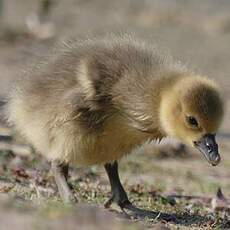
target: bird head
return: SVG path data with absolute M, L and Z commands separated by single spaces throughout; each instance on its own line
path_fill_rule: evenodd
M 216 165 L 220 162 L 220 157 L 217 144 L 215 138 L 216 133 L 221 123 L 223 116 L 223 102 L 220 93 L 219 87 L 212 81 L 203 77 L 197 76 L 192 76 L 190 77 L 186 77 L 179 80 L 169 89 L 165 90 L 162 96 L 160 111 L 160 119 L 162 127 L 166 134 L 166 135 L 178 138 L 184 143 L 197 148 L 212 165 Z

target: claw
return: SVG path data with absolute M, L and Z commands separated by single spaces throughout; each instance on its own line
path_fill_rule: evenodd
M 106 209 L 110 208 L 110 207 L 114 200 L 114 196 L 112 196 L 105 202 L 104 206 Z
M 122 201 L 118 200 L 117 202 L 115 196 L 112 196 L 105 202 L 104 207 L 106 208 L 110 208 L 111 204 L 114 202 L 116 202 L 119 207 L 123 210 L 126 206 L 131 205 L 131 202 L 128 200 L 124 200 Z

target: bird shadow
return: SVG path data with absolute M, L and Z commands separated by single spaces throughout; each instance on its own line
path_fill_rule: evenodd
M 162 212 L 152 211 L 140 208 L 137 207 L 131 204 L 126 206 L 123 210 L 123 211 L 127 217 L 128 218 L 132 217 L 140 220 L 151 219 L 158 221 L 170 222 L 176 224 L 187 226 L 198 224 L 206 223 L 207 222 L 211 220 L 207 217 L 196 214 L 192 214 L 186 213 L 180 214 L 170 213 L 172 214 Z

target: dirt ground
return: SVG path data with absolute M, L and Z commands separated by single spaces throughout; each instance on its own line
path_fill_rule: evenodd
M 221 85 L 226 104 L 226 114 L 218 138 L 222 160 L 221 164 L 216 167 L 211 167 L 198 152 L 171 141 L 161 143 L 159 146 L 154 143 L 143 146 L 121 161 L 121 177 L 131 199 L 137 206 L 161 213 L 151 218 L 132 217 L 129 213 L 122 213 L 115 205 L 109 210 L 104 210 L 103 205 L 109 195 L 109 185 L 103 167 L 99 166 L 88 168 L 71 168 L 71 179 L 80 203 L 73 206 L 62 204 L 59 197 L 52 177 L 49 171 L 49 163 L 36 154 L 30 146 L 1 120 L 0 134 L 0 229 L 64 229 L 108 229 L 108 225 L 112 229 L 230 229 L 230 153 L 230 119 L 229 101 L 230 70 L 230 0 L 187 0 L 115 0 L 50 0 L 3 0 L 3 6 L 0 0 L 0 105 L 2 104 L 11 84 L 17 77 L 21 73 L 39 57 L 46 54 L 53 45 L 70 37 L 82 38 L 86 36 L 113 32 L 118 33 L 129 32 L 140 38 L 157 45 L 193 70 L 214 79 Z M 219 187 L 222 191 L 226 199 L 219 200 L 215 197 Z M 170 221 L 166 221 L 161 218 L 165 212 L 172 217 Z M 219 201 L 222 207 L 219 212 Z

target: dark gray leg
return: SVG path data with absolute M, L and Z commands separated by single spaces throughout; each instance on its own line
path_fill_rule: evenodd
M 105 168 L 111 185 L 112 194 L 110 199 L 105 203 L 105 207 L 108 208 L 113 203 L 111 202 L 115 202 L 121 207 L 122 211 L 123 209 L 127 210 L 131 212 L 130 214 L 133 216 L 143 219 L 147 217 L 153 219 L 157 218 L 169 221 L 175 220 L 175 216 L 164 213 L 161 213 L 147 210 L 141 209 L 131 204 L 131 203 L 128 199 L 127 195 L 120 181 L 119 175 L 118 172 L 118 164 L 116 160 L 114 163 L 109 163 L 104 165 Z
M 67 181 L 68 177 L 68 168 L 69 168 L 68 164 L 61 164 L 56 161 L 52 161 L 54 162 L 51 162 L 51 169 L 57 185 L 59 193 L 63 201 L 64 202 L 69 203 L 73 201 L 76 201 L 74 196 L 71 191 L 71 188 Z
M 122 209 L 126 207 L 124 206 L 131 205 L 130 201 L 129 201 L 126 193 L 120 181 L 119 175 L 118 172 L 118 164 L 116 160 L 114 163 L 108 163 L 104 165 L 106 171 L 110 181 L 111 189 L 112 194 L 110 199 L 106 202 L 105 207 L 107 208 L 115 201 Z

